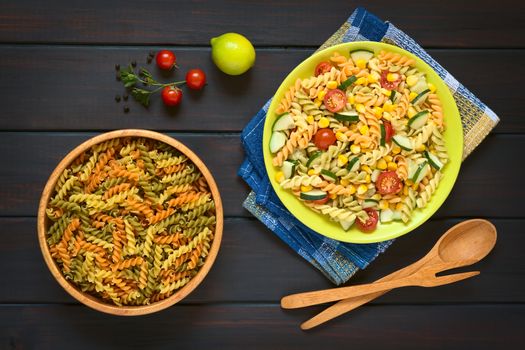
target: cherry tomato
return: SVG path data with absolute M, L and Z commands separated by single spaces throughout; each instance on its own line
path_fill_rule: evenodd
M 314 136 L 314 142 L 317 148 L 321 149 L 319 150 L 324 150 L 328 149 L 328 147 L 336 142 L 336 137 L 333 131 L 329 128 L 322 128 L 324 129 L 319 129 Z
M 330 199 L 328 195 L 325 198 L 311 201 L 312 203 L 322 205 L 322 204 L 326 204 L 329 200 Z
M 394 194 L 399 192 L 401 190 L 402 186 L 401 180 L 400 180 L 395 171 L 384 171 L 379 174 L 375 183 L 376 188 L 378 192 L 382 195 Z
M 176 58 L 175 54 L 171 51 L 167 50 L 162 50 L 157 53 L 156 60 L 157 65 L 160 69 L 167 70 L 171 69 L 172 67 L 176 65 Z
M 386 71 L 382 71 L 380 81 L 381 86 L 386 89 L 389 90 L 393 90 L 397 88 L 401 81 L 401 76 L 400 74 L 397 80 L 393 82 L 389 82 L 387 79 L 387 76 L 389 72 L 388 70 L 384 70 Z
M 328 62 L 327 61 L 323 61 L 318 64 L 315 69 L 315 76 L 318 76 L 325 73 L 329 72 L 333 66 Z
M 375 230 L 377 226 L 378 218 L 378 213 L 375 209 L 371 208 L 365 208 L 364 210 L 368 213 L 368 218 L 365 222 L 361 221 L 359 218 L 355 221 L 357 228 L 363 232 L 370 232 Z
M 168 86 L 163 88 L 162 93 L 162 99 L 165 105 L 168 106 L 174 106 L 178 105 L 181 101 L 182 97 L 182 90 L 176 87 L 170 86 Z
M 337 112 L 341 110 L 345 107 L 347 101 L 346 94 L 342 91 L 338 89 L 334 89 L 328 91 L 324 98 L 324 103 L 327 109 L 331 112 Z
M 206 83 L 206 76 L 204 72 L 202 70 L 198 69 L 192 69 L 187 72 L 186 77 L 186 84 L 190 89 L 199 90 L 203 88 Z
M 395 135 L 395 132 L 390 122 L 386 121 L 383 121 L 383 122 L 385 129 L 385 140 L 386 142 L 390 142 L 391 138 Z

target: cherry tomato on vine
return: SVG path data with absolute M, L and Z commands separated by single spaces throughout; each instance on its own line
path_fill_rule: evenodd
M 324 129 L 319 129 L 314 136 L 314 142 L 317 148 L 321 149 L 319 150 L 324 150 L 328 149 L 328 147 L 336 142 L 336 137 L 332 129 L 328 128 L 322 128 Z
M 325 73 L 329 72 L 333 66 L 328 62 L 326 61 L 322 61 L 324 62 L 320 62 L 315 68 L 315 76 L 318 76 Z
M 175 54 L 171 51 L 167 50 L 162 50 L 157 53 L 156 60 L 157 66 L 161 69 L 165 70 L 169 70 L 174 66 L 176 66 L 176 58 Z
M 395 171 L 384 171 L 379 174 L 375 183 L 377 191 L 382 195 L 394 194 L 399 192 L 401 190 L 402 186 L 401 180 L 400 180 Z
M 203 88 L 206 83 L 206 76 L 204 72 L 200 69 L 192 69 L 187 72 L 186 77 L 186 84 L 190 89 L 199 90 Z
M 182 97 L 182 90 L 176 87 L 170 86 L 166 86 L 168 87 L 164 87 L 161 94 L 163 102 L 166 106 L 174 106 L 178 105 L 181 101 Z
M 365 208 L 364 210 L 366 211 L 368 215 L 368 219 L 364 222 L 357 218 L 355 222 L 358 229 L 362 231 L 363 232 L 370 232 L 375 230 L 377 226 L 378 220 L 378 211 L 372 208 Z
M 326 107 L 329 111 L 334 113 L 340 111 L 345 107 L 347 100 L 346 94 L 341 90 L 337 89 L 333 89 L 328 91 L 324 98 L 324 103 Z

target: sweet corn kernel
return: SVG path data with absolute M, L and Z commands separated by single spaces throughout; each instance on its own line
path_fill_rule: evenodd
M 419 80 L 417 76 L 413 75 L 409 75 L 406 79 L 406 82 L 409 87 L 414 86 L 418 81 Z
M 383 113 L 383 109 L 381 107 L 377 106 L 373 108 L 374 114 L 379 118 L 381 118 Z
M 409 95 L 409 100 L 411 101 L 416 97 L 417 97 L 418 94 L 414 92 L 411 92 Z
M 348 103 L 353 104 L 355 103 L 355 97 L 352 95 L 348 96 L 348 100 L 347 98 Z
M 376 83 L 378 80 L 374 74 L 369 74 L 367 77 L 367 82 L 370 84 Z
M 275 173 L 275 180 L 279 183 L 283 181 L 284 179 L 284 173 L 281 171 Z
M 341 179 L 340 181 L 340 185 L 345 186 L 345 187 L 349 185 L 350 183 L 348 179 Z
M 370 174 L 367 174 L 365 178 L 365 182 L 368 183 L 372 182 L 371 181 L 371 177 Z
M 366 61 L 363 59 L 358 59 L 356 62 L 356 66 L 362 69 L 364 69 L 366 67 L 367 61 Z
M 368 80 L 364 77 L 361 77 L 357 79 L 355 83 L 357 85 L 366 85 L 367 81 Z
M 300 187 L 302 192 L 308 192 L 312 190 L 313 189 L 312 186 L 302 186 Z
M 386 96 L 390 97 L 391 95 L 391 91 L 384 88 L 381 88 L 382 95 L 383 93 Z
M 385 170 L 387 167 L 387 163 L 385 159 L 379 159 L 376 165 L 376 168 L 380 170 Z
M 354 185 L 350 185 L 347 187 L 348 195 L 353 195 L 356 191 L 356 189 Z
M 315 120 L 313 116 L 314 115 L 308 115 L 306 119 L 309 124 L 313 124 Z
M 383 118 L 384 119 L 388 121 L 390 121 L 392 118 L 391 114 L 388 112 L 383 112 L 382 116 Z
M 392 162 L 388 162 L 387 166 L 388 170 L 392 171 L 397 169 L 398 167 L 396 163 Z
M 391 112 L 395 109 L 394 108 L 391 101 L 389 100 L 388 100 L 384 103 L 383 108 L 383 110 L 386 112 Z
M 367 173 L 371 173 L 372 171 L 368 165 L 362 165 L 361 168 L 362 171 L 366 171 Z
M 362 104 L 356 104 L 356 106 L 355 106 L 357 111 L 360 113 L 365 113 L 366 109 L 364 105 Z
M 382 210 L 388 209 L 389 207 L 389 202 L 386 200 L 381 200 L 379 203 L 379 208 Z
M 369 127 L 366 125 L 362 125 L 359 129 L 360 133 L 363 135 L 367 136 L 369 133 Z
M 408 192 L 409 186 L 404 185 L 406 186 L 403 187 L 403 194 L 406 196 L 408 196 Z
M 327 88 L 332 90 L 337 88 L 338 84 L 337 81 L 332 81 L 334 80 L 330 81 L 329 81 L 326 86 Z
M 362 184 L 358 186 L 357 190 L 357 194 L 361 195 L 367 192 L 368 188 L 368 186 L 364 184 Z
M 316 107 L 320 107 L 322 103 L 323 102 L 317 99 L 314 101 L 314 103 Z
M 436 88 L 434 84 L 430 83 L 427 84 L 427 85 L 431 93 L 434 93 L 436 90 Z
M 350 146 L 350 150 L 353 154 L 357 154 L 361 152 L 361 147 L 359 145 L 353 144 Z
M 420 144 L 422 145 L 417 146 L 415 150 L 418 152 L 422 152 L 426 150 L 426 146 L 424 144 Z
M 322 101 L 324 98 L 327 92 L 326 90 L 323 90 L 319 91 L 317 98 L 318 96 L 318 99 Z
M 389 82 L 393 82 L 397 80 L 398 80 L 399 76 L 397 73 L 388 73 L 387 76 L 387 81 Z
M 408 186 L 412 186 L 413 184 L 412 180 L 406 180 L 406 185 Z
M 336 132 L 336 138 L 338 141 L 345 142 L 349 139 L 348 138 L 344 133 L 340 132 Z
M 430 145 L 432 146 L 429 146 L 429 151 L 433 152 L 435 149 L 434 145 Z
M 407 114 L 408 117 L 411 118 L 418 113 L 417 112 L 411 105 L 408 109 Z
M 401 148 L 400 147 L 396 145 L 396 147 L 395 145 L 392 149 L 392 153 L 395 154 L 399 154 L 401 152 Z
M 338 166 L 341 167 L 348 163 L 348 158 L 344 155 L 339 155 L 338 158 Z
M 329 195 L 330 199 L 336 199 L 337 198 L 337 194 L 335 193 L 333 193 Z
M 381 195 L 377 193 L 373 195 L 372 194 L 371 199 L 373 199 L 379 201 L 381 199 Z
M 391 162 L 393 159 L 394 158 L 390 155 L 386 155 L 384 158 L 385 161 L 387 162 Z
M 413 183 L 412 188 L 414 191 L 418 190 L 419 185 L 418 184 L 414 184 Z
M 404 206 L 403 203 L 399 202 L 401 203 L 397 203 L 395 207 L 396 212 L 397 211 L 401 211 L 402 210 Z
M 317 174 L 316 170 L 312 169 L 309 169 L 308 171 L 308 175 L 312 176 Z
M 318 124 L 320 128 L 325 128 L 329 126 L 330 122 L 330 121 L 327 117 L 324 117 L 320 118 L 320 119 Z

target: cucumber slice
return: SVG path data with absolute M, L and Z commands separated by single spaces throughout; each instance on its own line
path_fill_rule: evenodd
M 346 112 L 335 113 L 334 117 L 339 121 L 355 122 L 359 121 L 359 117 L 357 112 L 353 111 L 344 111 Z
M 427 98 L 430 93 L 430 91 L 428 88 L 420 93 L 413 99 L 411 103 L 415 106 L 418 106 L 425 102 Z
M 360 163 L 359 157 L 354 157 L 348 162 L 347 169 L 348 171 L 353 172 L 357 171 L 359 169 Z
M 363 201 L 362 208 L 366 208 L 377 207 L 379 203 L 377 200 L 370 199 L 366 199 Z
M 394 135 L 392 138 L 393 140 L 398 146 L 407 151 L 411 151 L 413 149 L 412 142 L 407 137 L 400 135 Z
M 395 103 L 397 93 L 396 90 L 391 90 L 391 94 L 390 97 L 389 97 L 393 104 L 394 103 Z
M 412 87 L 409 89 L 412 91 L 419 94 L 420 93 L 429 88 L 426 80 L 425 77 L 420 77 L 417 83 Z
M 344 91 L 354 83 L 357 79 L 357 77 L 352 75 L 339 85 L 338 88 L 339 89 L 343 91 Z
M 340 224 L 345 231 L 346 231 L 352 226 L 355 221 L 355 219 L 351 220 L 346 220 L 340 221 Z
M 393 219 L 394 212 L 390 209 L 383 209 L 385 210 L 381 210 L 380 216 L 380 220 L 382 224 L 383 223 L 391 222 Z
M 296 163 L 286 160 L 288 161 L 284 161 L 282 166 L 281 169 L 282 170 L 286 180 L 292 177 L 295 172 L 296 164 Z
M 386 130 L 384 124 L 380 124 L 380 144 L 381 146 L 385 146 L 386 142 Z
M 310 156 L 306 164 L 307 169 L 309 166 L 310 168 L 310 166 L 316 158 L 317 158 L 323 153 L 320 151 L 316 151 Z
M 436 169 L 439 170 L 441 170 L 444 164 L 440 161 L 438 157 L 431 153 L 427 151 L 424 152 L 426 158 L 428 159 L 430 165 Z
M 320 173 L 325 179 L 329 181 L 336 182 L 337 180 L 337 176 L 332 172 L 328 170 L 322 169 L 320 172 Z
M 412 179 L 413 182 L 417 184 L 418 183 L 425 177 L 429 169 L 429 166 L 427 162 L 423 162 L 425 163 L 421 163 L 418 168 Z
M 279 131 L 277 131 L 272 133 L 270 140 L 270 150 L 273 154 L 274 153 L 278 152 L 285 144 L 287 139 L 285 134 Z
M 427 109 L 418 113 L 411 118 L 408 122 L 408 126 L 409 126 L 413 129 L 417 130 L 424 126 L 427 122 L 430 115 L 430 113 Z
M 409 159 L 407 161 L 408 174 L 408 179 L 412 179 L 418 169 L 418 164 L 413 161 Z
M 365 50 L 356 50 L 350 52 L 350 56 L 354 62 L 355 63 L 357 63 L 358 60 L 364 60 L 367 62 L 374 56 L 374 52 L 373 51 Z
M 307 192 L 301 192 L 300 194 L 300 198 L 304 200 L 318 200 L 326 198 L 327 194 L 327 192 L 321 190 L 315 189 Z
M 396 210 L 392 212 L 394 213 L 393 214 L 392 219 L 397 221 L 402 220 L 401 211 Z
M 272 130 L 273 131 L 281 131 L 289 129 L 294 129 L 295 125 L 293 118 L 291 117 L 289 113 L 285 113 L 283 114 L 277 118 L 273 125 Z

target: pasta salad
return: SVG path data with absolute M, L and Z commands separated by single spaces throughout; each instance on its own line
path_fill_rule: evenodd
M 362 232 L 372 232 L 378 225 L 396 220 L 408 223 L 414 210 L 426 206 L 442 177 L 442 170 L 448 160 L 443 134 L 445 128 L 441 103 L 434 85 L 428 82 L 425 73 L 417 69 L 413 58 L 389 51 L 374 52 L 366 50 L 355 50 L 346 55 L 335 52 L 325 61 L 319 63 L 311 77 L 296 80 L 288 89 L 274 112 L 277 116 L 273 126 L 269 144 L 273 166 L 277 168 L 275 179 L 283 189 L 291 191 L 299 200 L 314 211 L 325 215 L 347 230 L 355 224 Z

